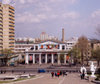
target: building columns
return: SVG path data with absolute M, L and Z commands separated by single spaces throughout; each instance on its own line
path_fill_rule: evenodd
M 35 64 L 35 54 L 33 54 L 33 64 Z
M 25 58 L 25 63 L 28 64 L 29 64 L 29 58 L 27 52 Z
M 66 54 L 64 54 L 64 62 L 66 65 Z
M 39 54 L 39 64 L 41 64 L 41 54 Z
M 47 54 L 45 54 L 45 64 L 47 64 Z
M 53 53 L 51 58 L 52 60 L 52 65 L 54 62 L 54 58 Z
M 60 64 L 60 54 L 58 54 L 58 64 Z

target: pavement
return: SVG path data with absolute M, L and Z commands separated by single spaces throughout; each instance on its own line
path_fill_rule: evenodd
M 78 75 L 77 73 L 70 73 L 66 76 L 60 76 L 59 78 L 57 77 L 52 78 L 50 73 L 41 73 L 36 75 L 40 76 L 36 78 L 35 78 L 22 81 L 20 81 L 13 83 L 8 83 L 11 84 L 96 84 L 92 82 L 88 82 L 88 80 L 83 79 L 82 81 L 81 79 Z

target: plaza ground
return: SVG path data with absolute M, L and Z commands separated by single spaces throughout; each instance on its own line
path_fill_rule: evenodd
M 92 82 L 88 82 L 88 80 L 84 80 L 86 79 L 82 80 L 81 79 L 78 75 L 78 73 L 70 73 L 66 76 L 60 76 L 59 78 L 57 77 L 52 78 L 51 75 L 51 73 L 43 73 L 37 74 L 39 73 L 33 73 L 39 75 L 39 77 L 34 79 L 32 79 L 21 81 L 14 83 L 8 83 L 11 84 L 96 84 Z

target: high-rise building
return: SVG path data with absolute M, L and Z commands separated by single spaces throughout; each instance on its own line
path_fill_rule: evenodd
M 4 4 L 0 3 L 0 50 L 5 48 L 14 50 L 15 36 L 15 28 L 14 30 L 15 22 L 15 16 L 13 15 L 15 14 L 14 10 L 15 12 L 14 7 L 11 6 L 7 4 Z
M 0 52 L 2 50 L 3 46 L 3 14 L 1 4 L 0 2 Z

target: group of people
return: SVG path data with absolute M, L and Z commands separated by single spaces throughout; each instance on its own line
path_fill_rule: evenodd
M 64 76 L 65 74 L 67 77 L 67 71 L 63 71 L 53 72 L 52 70 L 51 74 L 53 79 L 54 75 L 56 77 L 58 77 L 62 75 Z

